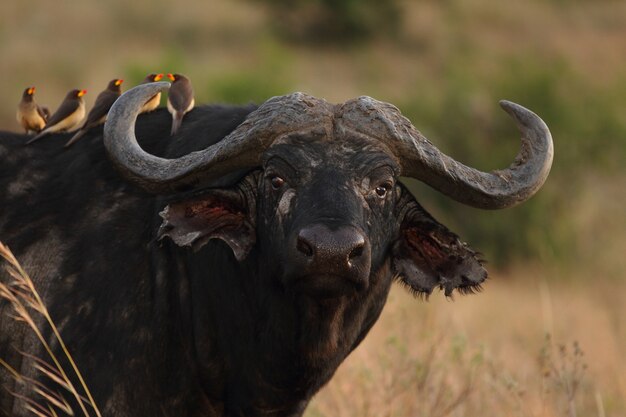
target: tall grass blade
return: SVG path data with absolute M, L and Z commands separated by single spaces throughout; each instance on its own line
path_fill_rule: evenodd
M 83 377 L 72 357 L 33 282 L 9 249 L 0 242 L 0 255 L 8 264 L 5 269 L 14 280 L 8 284 L 0 282 L 0 297 L 5 299 L 11 304 L 15 313 L 12 317 L 18 321 L 25 322 L 32 330 L 54 363 L 54 368 L 41 359 L 28 354 L 21 353 L 25 356 L 35 360 L 35 368 L 48 378 L 58 384 L 73 395 L 85 417 L 91 417 L 84 404 L 90 405 L 97 417 L 102 416 Z M 32 311 L 39 313 L 45 320 L 49 326 L 87 397 L 87 399 L 81 395 L 71 381 L 66 372 L 30 313 Z M 30 405 L 29 410 L 38 415 L 52 416 L 57 414 L 50 414 L 51 404 L 61 409 L 68 414 L 73 415 L 70 405 L 61 397 L 54 395 L 35 386 L 33 390 L 48 402 L 49 411 L 33 401 L 21 395 L 14 395 Z M 1 364 L 17 379 L 23 377 L 2 360 Z

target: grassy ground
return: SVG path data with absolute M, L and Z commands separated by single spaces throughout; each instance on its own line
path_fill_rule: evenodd
M 435 293 L 427 303 L 414 299 L 398 287 L 391 293 L 389 302 L 381 318 L 365 341 L 341 367 L 329 385 L 317 395 L 307 413 L 307 417 L 322 416 L 512 416 L 535 417 L 570 416 L 620 416 L 626 414 L 626 322 L 626 308 L 622 299 L 626 287 L 622 282 L 617 286 L 596 285 L 593 289 L 581 283 L 552 282 L 552 277 L 541 271 L 527 271 L 506 275 L 496 274 L 481 294 L 456 298 L 454 303 Z

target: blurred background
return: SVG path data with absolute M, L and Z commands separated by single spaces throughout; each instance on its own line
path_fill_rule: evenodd
M 438 147 L 456 159 L 486 171 L 504 167 L 512 161 L 519 147 L 519 135 L 513 123 L 497 104 L 500 99 L 514 100 L 538 113 L 551 129 L 555 143 L 555 161 L 546 185 L 531 201 L 515 208 L 491 213 L 458 205 L 413 181 L 406 181 L 425 208 L 488 258 L 491 278 L 482 294 L 448 300 L 436 293 L 426 302 L 414 299 L 399 288 L 394 289 L 379 324 L 309 407 L 306 416 L 576 416 L 626 416 L 626 48 L 626 1 L 527 0 L 523 2 L 498 2 L 483 0 L 291 0 L 135 1 L 5 0 L 0 7 L 0 129 L 20 131 L 14 113 L 24 87 L 37 86 L 36 100 L 54 111 L 70 88 L 87 89 L 87 109 L 111 78 L 123 78 L 125 90 L 139 83 L 149 72 L 179 72 L 191 77 L 198 103 L 260 103 L 272 96 L 299 90 L 338 103 L 362 94 L 393 103 Z

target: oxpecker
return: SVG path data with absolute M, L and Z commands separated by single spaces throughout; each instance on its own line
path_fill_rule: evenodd
M 113 79 L 108 84 L 105 90 L 100 93 L 97 97 L 93 107 L 88 114 L 85 122 L 83 125 L 65 145 L 65 147 L 69 147 L 83 136 L 89 129 L 105 122 L 109 110 L 113 104 L 121 94 L 121 85 L 124 81 L 121 79 Z
M 159 106 L 161 98 L 161 92 L 159 92 L 153 96 L 149 99 L 147 101 L 143 106 L 139 112 L 142 113 L 150 112 L 154 110 Z M 152 73 L 147 75 L 144 79 L 141 84 L 145 84 L 159 81 L 163 78 L 163 74 L 156 74 Z
M 167 107 L 172 116 L 172 121 L 171 136 L 175 135 L 182 123 L 182 119 L 186 113 L 193 109 L 195 102 L 193 89 L 190 80 L 182 74 L 169 74 L 168 78 L 173 82 L 168 94 Z
M 44 107 L 40 107 L 34 100 L 35 87 L 29 87 L 24 90 L 21 101 L 19 102 L 17 110 L 17 120 L 27 133 L 34 132 L 39 132 L 46 126 L 46 120 L 49 115 L 49 111 Z
M 26 143 L 29 144 L 38 140 L 50 133 L 64 132 L 70 130 L 79 124 L 85 115 L 85 105 L 82 97 L 86 94 L 86 90 L 73 89 L 69 92 L 57 110 L 47 121 L 46 125 L 42 131 Z

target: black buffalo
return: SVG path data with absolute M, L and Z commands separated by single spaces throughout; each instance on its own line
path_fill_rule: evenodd
M 148 97 L 167 87 L 166 82 L 140 86 L 124 94 L 112 109 L 103 131 L 96 129 L 69 151 L 63 150 L 64 135 L 53 135 L 35 146 L 24 147 L 25 136 L 4 133 L 0 145 L 0 236 L 14 251 L 34 279 L 105 416 L 300 416 L 313 395 L 328 381 L 344 358 L 360 343 L 379 316 L 393 281 L 400 281 L 412 292 L 429 294 L 438 287 L 446 293 L 473 291 L 487 278 L 480 256 L 426 212 L 398 181 L 400 176 L 417 178 L 458 201 L 477 207 L 495 209 L 511 206 L 529 198 L 544 183 L 552 161 L 552 141 L 547 127 L 535 114 L 510 102 L 501 103 L 522 131 L 522 149 L 510 168 L 488 174 L 462 165 L 438 151 L 393 106 L 365 96 L 337 105 L 300 93 L 270 99 L 258 107 L 201 106 L 188 115 L 179 136 L 169 138 L 169 116 L 164 110 L 140 117 L 135 127 L 138 110 Z M 17 350 L 33 352 L 37 345 L 24 329 L 9 317 L 10 308 L 0 303 L 0 356 L 27 375 L 34 364 Z M 0 394 L 0 415 L 25 415 L 24 403 L 3 390 Z M 0 381 L 21 394 L 6 373 Z

